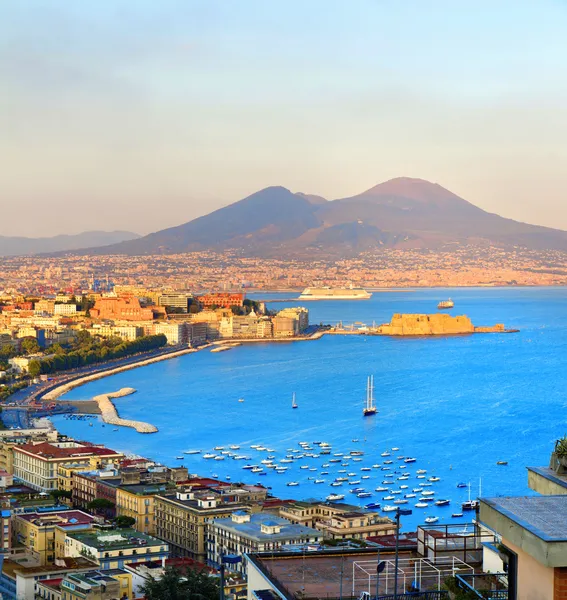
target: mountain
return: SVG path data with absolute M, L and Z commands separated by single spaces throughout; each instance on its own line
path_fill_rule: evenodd
M 164 230 L 136 239 L 105 247 L 82 250 L 81 254 L 129 254 L 179 253 L 195 250 L 211 249 L 216 250 L 237 249 L 249 256 L 287 256 L 299 257 L 352 255 L 368 249 L 382 247 L 404 247 L 435 248 L 448 243 L 479 243 L 506 246 L 522 246 L 535 249 L 553 249 L 567 251 L 567 232 L 523 223 L 484 211 L 441 186 L 424 180 L 401 177 L 379 184 L 355 196 L 333 200 L 302 193 L 294 193 L 282 187 L 269 187 L 233 204 L 179 226 Z
M 5 236 L 0 236 L 0 256 L 26 255 L 64 251 L 68 251 L 97 246 L 103 246 L 141 237 L 138 234 L 125 231 L 88 231 L 74 235 L 59 235 L 51 237 L 34 238 Z

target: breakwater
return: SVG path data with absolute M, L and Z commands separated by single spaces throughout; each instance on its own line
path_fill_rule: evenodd
M 154 433 L 158 431 L 158 428 L 146 422 L 123 419 L 119 416 L 115 406 L 112 401 L 113 398 L 118 398 L 127 396 L 136 392 L 135 388 L 122 388 L 116 392 L 97 395 L 92 399 L 97 402 L 103 421 L 108 424 L 130 427 L 141 433 Z

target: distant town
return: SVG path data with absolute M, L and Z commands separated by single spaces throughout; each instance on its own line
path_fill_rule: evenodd
M 210 291 L 255 291 L 300 290 L 310 285 L 346 286 L 350 284 L 367 288 L 458 286 L 565 285 L 567 281 L 567 253 L 553 250 L 537 251 L 519 247 L 511 249 L 482 245 L 466 245 L 452 244 L 443 246 L 437 251 L 406 248 L 384 248 L 378 251 L 369 251 L 350 258 L 299 260 L 285 260 L 247 257 L 240 251 L 230 250 L 220 253 L 208 251 L 171 255 L 130 256 L 36 256 L 4 257 L 0 269 L 0 294 L 53 295 L 62 290 L 70 294 L 87 290 L 108 290 L 108 284 L 146 287 L 150 289 L 189 289 L 195 292 Z

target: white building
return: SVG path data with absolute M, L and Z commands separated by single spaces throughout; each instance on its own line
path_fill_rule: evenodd
M 67 303 L 54 304 L 54 314 L 57 315 L 68 316 L 72 316 L 76 315 L 77 311 L 77 307 L 75 304 Z

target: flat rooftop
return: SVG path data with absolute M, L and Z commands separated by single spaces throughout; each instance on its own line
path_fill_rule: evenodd
M 546 567 L 567 567 L 567 520 L 565 516 L 567 512 L 567 495 L 553 495 L 549 496 L 529 496 L 486 498 L 480 498 L 480 522 L 499 535 L 505 540 L 515 545 Z
M 547 542 L 567 542 L 567 520 L 565 516 L 567 512 L 567 495 L 563 496 L 527 496 L 490 498 L 481 500 L 486 504 L 498 512 L 507 517 L 521 527 Z
M 117 550 L 135 547 L 136 548 L 142 547 L 159 546 L 167 547 L 167 543 L 159 539 L 144 533 L 131 529 L 119 529 L 115 530 L 96 532 L 85 532 L 67 533 L 68 537 L 72 538 L 90 547 L 95 548 L 100 551 L 105 550 Z
M 527 467 L 528 472 L 531 472 L 540 476 L 546 479 L 567 490 L 567 474 L 559 474 L 551 468 L 547 467 Z
M 349 596 L 354 582 L 352 573 L 356 573 L 356 590 L 357 594 L 368 587 L 368 581 L 363 572 L 354 567 L 354 563 L 370 561 L 370 568 L 375 570 L 377 554 L 375 549 L 354 550 L 350 549 L 341 551 L 327 551 L 284 553 L 273 555 L 267 553 L 249 555 L 248 559 L 253 563 L 276 578 L 280 585 L 280 591 L 291 596 L 297 591 L 304 589 L 306 596 L 320 598 L 338 598 L 340 594 L 341 580 L 344 594 Z M 382 559 L 393 560 L 394 553 L 392 549 L 389 554 L 382 552 Z M 399 557 L 408 558 L 414 554 L 402 551 Z

